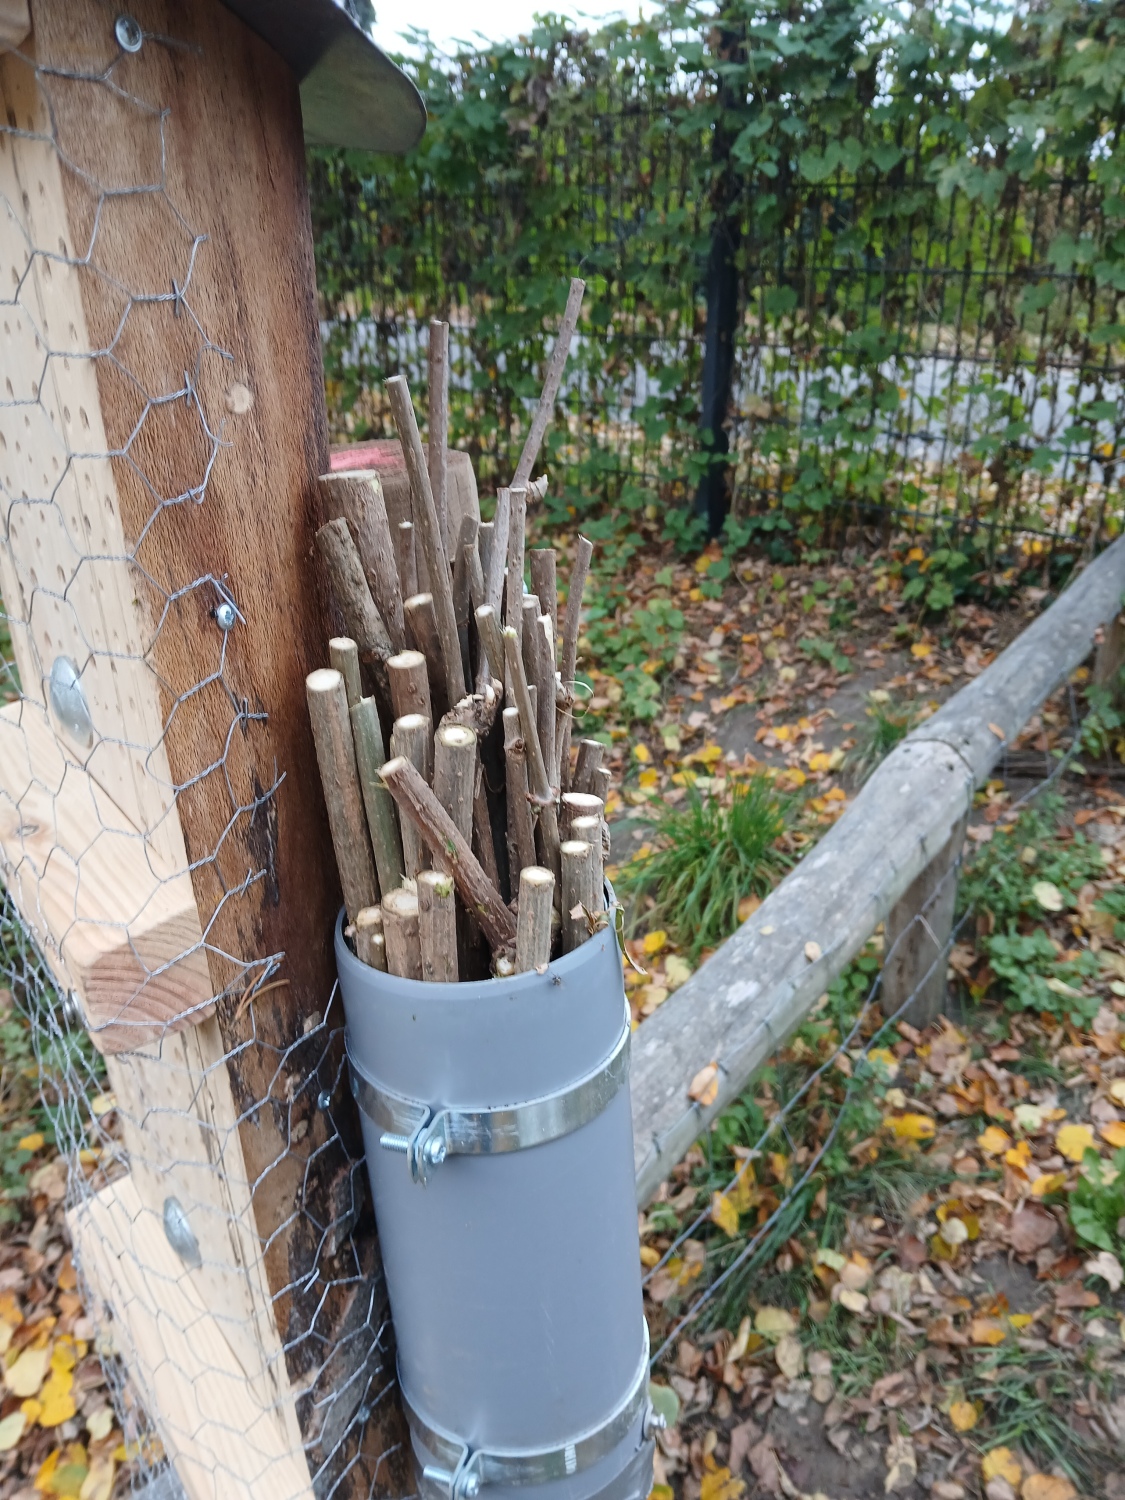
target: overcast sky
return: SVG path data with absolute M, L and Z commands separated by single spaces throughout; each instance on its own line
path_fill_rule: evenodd
M 580 20 L 600 21 L 623 14 L 633 18 L 640 13 L 651 14 L 657 7 L 648 0 L 581 0 L 581 4 L 566 4 L 564 0 L 500 0 L 488 0 L 481 6 L 466 5 L 463 0 L 410 0 L 409 4 L 381 4 L 376 0 L 375 40 L 386 50 L 397 52 L 412 51 L 402 34 L 409 26 L 426 30 L 444 51 L 454 51 L 458 41 L 474 42 L 482 36 L 488 41 L 510 40 L 530 30 L 535 12 L 555 11 Z

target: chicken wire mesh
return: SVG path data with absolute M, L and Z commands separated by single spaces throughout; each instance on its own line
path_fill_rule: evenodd
M 5 632 L 0 747 L 3 979 L 31 1019 L 44 1096 L 66 1172 L 59 1184 L 80 1282 L 137 1489 L 171 1464 L 187 1494 L 360 1495 L 402 1487 L 383 1417 L 393 1383 L 393 1349 L 357 1130 L 342 1085 L 342 1023 L 327 992 L 313 1011 L 293 1017 L 274 1004 L 284 952 L 232 946 L 242 902 L 276 882 L 270 831 L 284 774 L 254 734 L 269 716 L 251 697 L 232 631 L 241 619 L 225 572 L 192 569 L 180 544 L 209 502 L 214 473 L 251 394 L 234 379 L 235 356 L 211 335 L 197 268 L 210 231 L 179 203 L 167 167 L 179 121 L 154 93 L 146 59 L 186 72 L 203 65 L 200 46 L 101 9 L 93 37 L 76 21 L 69 53 L 61 13 L 39 9 L 34 39 L 0 59 L 0 378 L 0 574 Z M 160 648 L 191 611 L 210 617 L 209 648 L 173 683 L 162 673 Z M 188 855 L 178 815 L 203 790 L 226 801 L 215 847 Z M 136 155 L 128 175 L 100 175 L 98 145 L 102 133 L 131 141 Z M 166 750 L 189 718 L 196 763 L 174 776 Z M 118 1434 L 88 1456 L 112 1482 Z M 55 1437 L 77 1439 L 84 1414 L 51 1417 Z M 237 867 L 243 848 L 260 857 Z

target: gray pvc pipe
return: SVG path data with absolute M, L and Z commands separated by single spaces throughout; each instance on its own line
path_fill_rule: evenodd
M 370 1179 L 398 1349 L 400 1379 L 412 1403 L 432 1422 L 476 1447 L 537 1449 L 558 1446 L 597 1426 L 620 1405 L 633 1383 L 645 1351 L 629 1093 L 623 1086 L 600 1115 L 572 1133 L 530 1149 L 493 1156 L 450 1156 L 423 1187 L 412 1180 L 407 1159 L 380 1147 L 378 1127 L 361 1113 Z M 540 973 L 458 984 L 425 983 L 387 975 L 360 963 L 343 938 L 343 917 L 337 923 L 335 945 L 351 1055 L 373 1082 L 400 1096 L 449 1109 L 486 1109 L 513 1106 L 565 1088 L 597 1069 L 619 1040 L 626 1015 L 620 957 L 612 930 L 605 930 Z M 513 1492 L 543 1500 L 643 1500 L 651 1486 L 652 1450 L 639 1421 L 612 1453 L 583 1472 Z M 506 1495 L 507 1486 L 489 1485 L 488 1495 Z M 433 1460 L 414 1443 L 420 1465 Z

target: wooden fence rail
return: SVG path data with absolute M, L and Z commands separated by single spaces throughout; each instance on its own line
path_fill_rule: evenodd
M 1048 697 L 1091 652 L 1100 629 L 1111 625 L 1121 609 L 1125 583 L 1125 537 L 1090 563 L 1058 600 L 986 669 L 889 754 L 838 821 L 748 920 L 636 1033 L 633 1052 L 632 1101 L 638 1202 L 644 1204 L 710 1122 L 739 1096 L 753 1074 L 796 1029 L 827 988 L 904 898 L 926 899 L 924 872 L 956 844 L 975 790 L 986 780 L 1004 750 Z M 688 1098 L 692 1079 L 711 1062 L 718 1067 L 718 1094 L 706 1108 Z

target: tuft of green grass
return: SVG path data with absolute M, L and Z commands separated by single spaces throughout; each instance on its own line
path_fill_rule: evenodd
M 868 695 L 868 703 L 865 711 L 868 721 L 860 733 L 856 747 L 849 756 L 848 765 L 857 781 L 864 782 L 880 763 L 906 736 L 920 721 L 921 715 L 918 708 L 909 704 L 897 704 L 885 690 L 875 690 Z
M 704 949 L 714 947 L 737 930 L 739 901 L 752 894 L 763 898 L 793 861 L 777 844 L 788 822 L 788 805 L 765 775 L 759 774 L 736 786 L 728 804 L 712 791 L 705 794 L 689 785 L 685 803 L 663 810 L 654 821 L 652 833 L 653 850 L 624 868 L 618 882 L 626 893 L 654 899 L 655 907 L 645 915 L 648 924 L 665 928 L 675 943 L 696 960 Z

